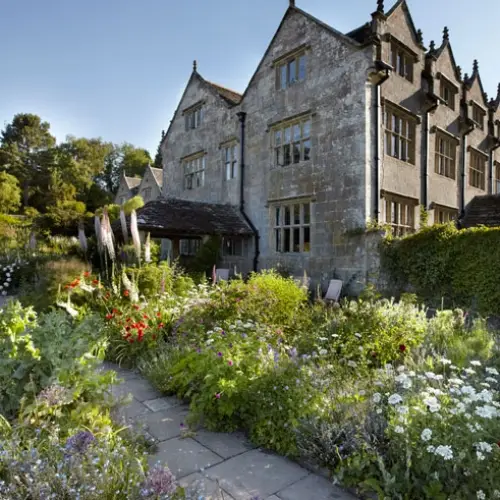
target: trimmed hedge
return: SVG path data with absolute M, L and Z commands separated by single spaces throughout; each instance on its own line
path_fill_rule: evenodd
M 388 278 L 391 285 L 399 292 L 405 291 L 409 286 L 428 304 L 437 306 L 460 307 L 474 310 L 482 314 L 500 314 L 500 228 L 481 227 L 464 230 L 459 230 L 452 224 L 427 227 L 414 234 L 401 239 L 386 239 L 382 245 L 381 259 L 382 269 Z

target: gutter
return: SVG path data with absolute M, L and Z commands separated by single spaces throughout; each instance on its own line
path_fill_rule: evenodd
M 376 93 L 376 105 L 375 128 L 376 135 L 375 140 L 375 155 L 374 159 L 375 163 L 374 202 L 374 212 L 375 220 L 379 222 L 380 206 L 380 182 L 379 177 L 381 159 L 380 154 L 381 149 L 380 144 L 380 138 L 381 134 L 380 130 L 381 122 L 381 86 L 385 81 L 389 79 L 392 66 L 389 65 L 378 59 L 375 63 L 378 70 L 385 71 L 385 74 L 375 83 Z
M 465 173 L 466 163 L 467 141 L 467 137 L 475 128 L 474 124 L 472 124 L 467 120 L 468 125 L 469 123 L 469 128 L 465 130 L 462 134 L 461 149 L 461 181 L 460 204 L 460 212 L 459 219 L 463 218 L 465 214 L 465 179 L 466 175 Z
M 244 195 L 245 164 L 245 127 L 247 114 L 244 112 L 238 112 L 237 115 L 240 122 L 240 207 L 239 205 L 240 212 L 254 234 L 255 242 L 255 252 L 253 260 L 253 268 L 254 272 L 258 272 L 258 263 L 260 252 L 260 247 L 259 243 L 260 237 L 258 231 L 246 213 L 244 209 L 245 204 Z
M 428 199 L 429 156 L 430 131 L 429 122 L 430 114 L 437 109 L 440 103 L 441 99 L 433 94 L 429 96 L 435 101 L 425 112 L 425 149 L 423 166 L 422 173 L 421 183 L 422 193 L 422 204 L 427 211 Z

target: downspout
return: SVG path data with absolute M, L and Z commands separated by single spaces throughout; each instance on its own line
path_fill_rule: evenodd
M 426 110 L 425 117 L 425 150 L 423 167 L 422 178 L 422 204 L 426 211 L 428 204 L 428 193 L 429 161 L 430 127 L 429 128 L 430 114 L 437 109 L 439 105 L 439 101 L 433 104 L 430 108 Z
M 390 69 L 381 61 L 376 61 L 376 65 L 383 65 L 385 71 L 385 75 L 380 80 L 375 83 L 376 93 L 376 105 L 375 128 L 376 135 L 375 138 L 375 171 L 374 194 L 374 212 L 375 220 L 379 222 L 380 206 L 380 184 L 379 175 L 381 158 L 380 153 L 381 149 L 380 145 L 381 107 L 381 86 L 390 76 Z
M 494 146 L 492 146 L 489 150 L 489 181 L 488 192 L 489 194 L 493 194 L 493 171 L 494 165 L 493 152 L 500 147 L 500 142 L 499 140 L 495 140 Z
M 246 112 L 238 112 L 237 115 L 240 122 L 240 207 L 240 211 L 244 219 L 250 227 L 254 235 L 255 243 L 255 252 L 253 262 L 253 269 L 256 273 L 258 269 L 258 262 L 260 251 L 259 241 L 260 237 L 258 231 L 246 213 L 244 208 L 245 204 L 244 195 L 245 164 L 245 136 Z
M 465 214 L 465 194 L 466 162 L 467 140 L 467 136 L 474 130 L 474 126 L 470 126 L 462 135 L 461 148 L 461 182 L 460 205 L 460 212 L 459 219 L 463 218 Z

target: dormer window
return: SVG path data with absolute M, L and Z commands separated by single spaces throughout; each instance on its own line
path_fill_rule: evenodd
M 285 89 L 301 81 L 305 80 L 307 71 L 307 60 L 306 47 L 294 51 L 288 55 L 280 57 L 274 64 L 276 68 L 276 89 Z
M 395 42 L 391 42 L 391 62 L 395 72 L 406 79 L 411 82 L 413 81 L 413 66 L 415 61 L 415 57 L 407 50 L 399 44 Z
M 473 102 L 472 105 L 472 119 L 478 126 L 481 130 L 484 130 L 484 118 L 486 114 L 485 110 L 477 104 Z
M 198 128 L 201 124 L 203 120 L 203 106 L 199 105 L 184 111 L 185 119 L 185 131 Z
M 441 76 L 440 83 L 440 97 L 444 100 L 446 104 L 450 109 L 455 110 L 455 96 L 457 92 L 456 88 L 449 82 L 442 77 Z

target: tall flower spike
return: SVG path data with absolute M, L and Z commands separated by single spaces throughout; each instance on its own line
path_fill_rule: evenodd
M 82 250 L 85 254 L 87 252 L 88 246 L 84 228 L 83 224 L 79 223 L 78 234 L 78 239 Z
M 135 210 L 132 210 L 130 217 L 130 229 L 133 243 L 138 261 L 140 264 L 141 249 L 141 245 L 137 221 L 137 215 Z
M 151 250 L 150 233 L 147 233 L 146 239 L 144 247 L 144 259 L 146 263 L 150 263 L 151 261 Z
M 125 244 L 129 243 L 128 242 L 128 233 L 126 221 L 126 216 L 124 211 L 123 208 L 120 211 L 120 220 L 122 232 Z
M 99 254 L 101 254 L 103 249 L 102 250 L 102 246 L 101 242 L 102 240 L 101 233 L 101 225 L 100 220 L 98 215 L 96 215 L 94 219 L 94 226 L 97 244 Z
M 109 217 L 108 212 L 106 207 L 104 207 L 103 212 L 101 223 L 101 237 L 102 247 L 107 249 L 109 257 L 113 261 L 115 260 L 116 256 L 114 248 L 113 234 Z

